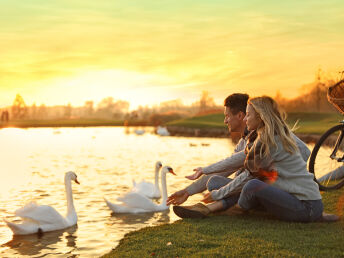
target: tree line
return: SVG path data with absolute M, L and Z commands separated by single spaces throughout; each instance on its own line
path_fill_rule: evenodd
M 136 120 L 147 121 L 151 124 L 158 125 L 169 121 L 192 116 L 223 112 L 223 104 L 216 104 L 214 100 L 207 91 L 203 91 L 200 97 L 200 99 L 190 105 L 186 105 L 179 99 L 162 102 L 158 105 L 150 106 L 140 106 L 135 110 L 129 111 L 130 103 L 124 100 L 116 100 L 112 97 L 105 98 L 96 105 L 93 101 L 86 101 L 83 106 L 75 107 L 71 105 L 47 106 L 43 104 L 38 106 L 34 104 L 30 106 L 26 105 L 22 96 L 17 94 L 12 106 L 1 109 L 1 121 L 9 117 L 13 120 L 34 120 L 57 119 L 98 119 L 121 120 L 133 121 Z M 304 112 L 336 112 L 334 107 L 327 101 L 327 88 L 337 81 L 324 75 L 321 70 L 319 70 L 313 83 L 302 85 L 302 92 L 299 96 L 292 99 L 286 99 L 278 90 L 275 97 L 276 101 L 283 107 L 286 112 L 298 112 L 301 110 Z

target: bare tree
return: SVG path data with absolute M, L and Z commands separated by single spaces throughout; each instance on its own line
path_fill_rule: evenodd
M 14 119 L 22 119 L 26 117 L 27 113 L 27 107 L 25 103 L 23 97 L 22 99 L 21 95 L 17 94 L 12 106 L 11 111 L 12 111 L 12 115 Z

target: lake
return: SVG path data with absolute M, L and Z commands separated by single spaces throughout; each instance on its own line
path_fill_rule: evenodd
M 0 130 L 1 153 L 0 162 L 1 166 L 0 197 L 0 216 L 11 221 L 18 221 L 13 212 L 32 200 L 40 204 L 51 205 L 62 214 L 66 215 L 66 203 L 64 185 L 64 173 L 71 170 L 77 173 L 80 185 L 72 183 L 74 202 L 78 216 L 78 225 L 66 230 L 45 233 L 41 236 L 35 235 L 12 237 L 12 233 L 2 219 L 0 223 L 0 257 L 22 256 L 39 257 L 67 257 L 71 256 L 94 257 L 107 253 L 116 246 L 126 233 L 145 227 L 175 222 L 177 219 L 172 210 L 158 213 L 113 215 L 104 202 L 103 197 L 115 203 L 117 197 L 131 188 L 133 178 L 137 181 L 143 179 L 154 182 L 154 166 L 156 161 L 160 160 L 162 164 L 171 166 L 178 176 L 167 175 L 168 192 L 172 193 L 185 187 L 191 182 L 183 177 L 192 174 L 195 167 L 207 165 L 224 158 L 233 152 L 234 146 L 230 140 L 213 138 L 163 137 L 154 134 L 154 128 L 144 128 L 146 132 L 142 136 L 134 133 L 135 128 L 113 127 L 88 127 L 84 128 L 38 128 L 26 129 L 8 128 Z M 195 203 L 201 199 L 202 195 L 196 195 L 188 199 L 189 204 Z

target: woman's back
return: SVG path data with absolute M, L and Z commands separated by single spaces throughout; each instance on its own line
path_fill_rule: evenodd
M 266 161 L 262 163 L 270 163 L 274 170 L 276 170 L 278 175 L 276 180 L 273 185 L 292 194 L 296 197 L 301 200 L 314 200 L 321 199 L 321 197 L 318 186 L 314 180 L 314 175 L 308 172 L 307 167 L 307 163 L 303 159 L 301 155 L 298 151 L 291 153 L 285 150 L 279 136 L 275 136 L 277 147 L 271 149 L 270 158 Z

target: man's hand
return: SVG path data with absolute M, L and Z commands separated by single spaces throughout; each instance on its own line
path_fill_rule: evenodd
M 179 191 L 178 191 L 171 195 L 167 198 L 166 205 L 170 205 L 171 204 L 175 205 L 179 205 L 183 203 L 188 199 L 189 195 L 189 193 L 184 189 Z
M 195 173 L 189 176 L 184 176 L 188 179 L 191 180 L 195 180 L 199 178 L 203 173 L 203 171 L 202 167 L 197 167 L 199 168 L 196 168 L 192 171 L 195 171 Z
M 207 193 L 201 201 L 205 203 L 211 203 L 215 201 L 216 200 L 213 200 L 211 196 L 211 192 Z

